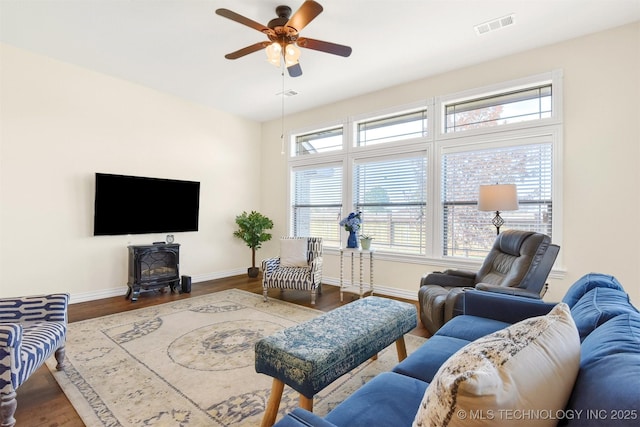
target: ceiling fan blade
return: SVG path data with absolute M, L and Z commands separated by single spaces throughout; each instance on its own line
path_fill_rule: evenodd
M 224 8 L 220 8 L 214 12 L 219 15 L 259 31 L 265 33 L 272 31 L 267 27 L 257 22 L 236 13 L 230 10 Z
M 297 41 L 297 45 L 300 47 L 324 52 L 345 57 L 349 57 L 352 52 L 352 48 L 348 46 L 333 43 L 314 39 L 300 37 Z
M 298 77 L 302 75 L 302 71 L 301 67 L 299 63 L 297 63 L 287 67 L 287 69 L 290 77 Z
M 300 7 L 291 17 L 285 26 L 293 28 L 299 32 L 314 19 L 323 11 L 323 7 L 318 3 L 312 0 L 306 0 Z
M 225 55 L 225 58 L 233 60 L 233 59 L 237 59 L 244 56 L 262 49 L 271 43 L 267 41 L 259 42 L 236 51 Z

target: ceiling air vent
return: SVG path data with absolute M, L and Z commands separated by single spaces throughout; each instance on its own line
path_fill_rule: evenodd
M 506 16 L 489 21 L 485 22 L 474 27 L 478 35 L 482 35 L 511 25 L 515 23 L 515 14 L 511 14 Z

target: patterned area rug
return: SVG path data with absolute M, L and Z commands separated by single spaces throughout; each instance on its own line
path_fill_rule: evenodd
M 65 372 L 56 371 L 53 357 L 46 364 L 87 426 L 259 426 L 270 392 L 272 378 L 254 371 L 254 343 L 262 337 L 317 316 L 323 312 L 272 299 L 265 303 L 260 295 L 238 290 L 229 290 L 70 324 L 67 336 Z M 390 370 L 397 362 L 395 344 L 381 352 L 376 361 L 368 361 L 323 390 L 314 398 L 314 413 L 324 415 L 372 377 L 381 372 Z M 299 393 L 286 386 L 278 418 L 297 406 Z M 405 339 L 409 354 L 424 342 L 423 338 L 407 335 Z

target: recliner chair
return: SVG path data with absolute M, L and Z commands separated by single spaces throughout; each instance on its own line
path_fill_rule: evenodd
M 499 234 L 478 272 L 473 272 L 462 270 L 447 270 L 443 272 L 436 272 L 423 276 L 420 283 L 419 297 L 420 317 L 425 328 L 432 334 L 453 317 L 462 313 L 464 291 L 471 288 L 487 291 L 541 299 L 547 288 L 546 281 L 560 249 L 557 245 L 551 244 L 549 236 L 540 233 L 518 230 L 509 230 Z

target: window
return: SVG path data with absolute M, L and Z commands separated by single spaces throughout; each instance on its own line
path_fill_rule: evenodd
M 539 86 L 527 88 L 500 94 L 470 99 L 445 105 L 445 133 L 465 131 L 470 129 L 474 129 L 548 118 L 552 116 L 552 88 L 551 83 Z
M 334 151 L 341 150 L 343 143 L 343 131 L 342 127 L 341 127 L 320 131 L 303 135 L 296 136 L 295 143 L 295 155 L 300 156 L 312 154 L 324 153 Z
M 340 240 L 340 229 L 338 223 L 342 208 L 342 164 L 335 164 L 311 168 L 303 168 L 294 170 L 292 174 L 293 187 L 292 204 L 292 212 L 293 234 L 297 236 L 306 236 L 323 237 L 327 246 L 339 246 Z
M 426 109 L 422 109 L 418 111 L 357 123 L 358 131 L 357 146 L 365 146 L 422 137 L 427 135 L 427 128 L 428 122 Z
M 324 237 L 326 249 L 339 247 L 346 237 L 338 221 L 352 211 L 362 211 L 362 233 L 373 235 L 377 255 L 417 260 L 429 258 L 441 263 L 453 258 L 458 265 L 461 257 L 476 262 L 485 257 L 496 237 L 491 212 L 481 212 L 476 208 L 480 184 L 515 183 L 518 191 L 519 210 L 500 213 L 505 220 L 504 229 L 513 228 L 542 232 L 552 237 L 561 222 L 561 185 L 559 181 L 562 147 L 562 72 L 556 71 L 518 80 L 440 97 L 436 99 L 373 114 L 364 115 L 315 130 L 305 130 L 291 136 L 292 152 L 289 161 L 292 179 L 291 214 L 294 235 L 315 235 Z
M 404 253 L 424 254 L 426 237 L 426 205 L 427 159 L 425 153 L 421 152 L 410 157 L 393 159 L 379 159 L 357 163 L 354 168 L 353 191 L 355 203 L 354 211 L 361 211 L 363 220 L 362 232 L 375 237 L 376 247 Z
M 521 140 L 517 145 L 462 151 L 456 151 L 445 154 L 442 159 L 442 206 L 443 228 L 443 256 L 474 257 L 484 258 L 495 240 L 495 229 L 490 220 L 493 215 L 489 212 L 481 212 L 477 210 L 478 187 L 483 184 L 504 183 L 516 184 L 519 202 L 519 207 L 517 211 L 500 212 L 505 221 L 505 228 L 525 229 L 551 235 L 552 229 L 552 155 L 553 147 L 552 142 L 542 142 L 523 145 Z

